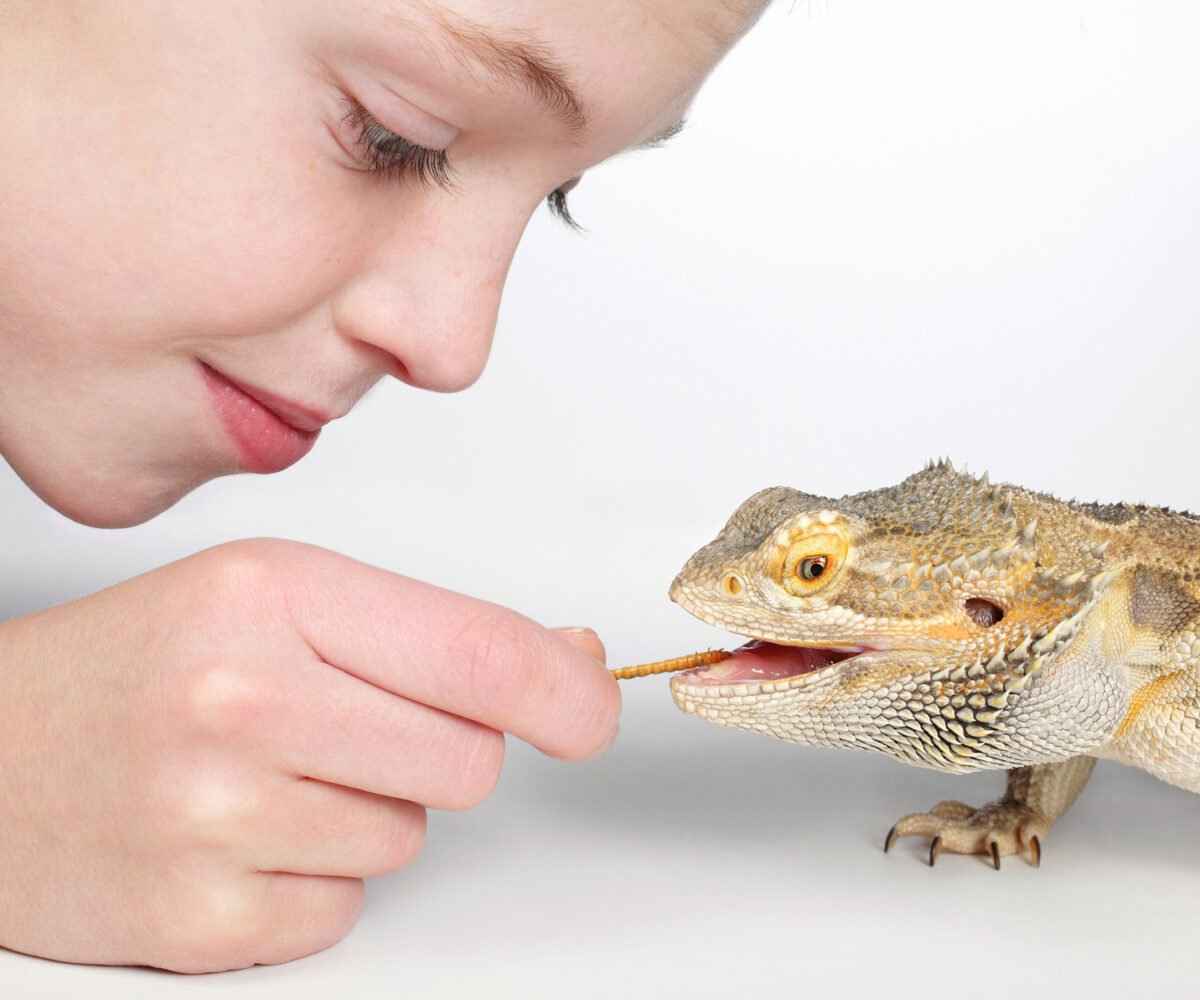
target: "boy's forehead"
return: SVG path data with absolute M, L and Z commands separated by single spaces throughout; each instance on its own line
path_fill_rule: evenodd
M 769 0 L 561 0 L 543 0 L 535 4 L 496 4 L 490 0 L 393 0 L 393 13 L 402 18 L 413 15 L 435 28 L 446 45 L 516 76 L 524 74 L 534 89 L 560 105 L 565 115 L 597 126 L 636 103 L 652 116 L 654 105 L 679 105 L 680 112 L 722 54 L 748 29 Z
M 683 37 L 695 33 L 719 51 L 726 49 L 751 26 L 771 0 L 635 0 L 635 3 L 669 30 Z
M 488 0 L 394 0 L 398 5 L 482 26 L 488 25 L 540 35 L 585 31 L 591 45 L 601 47 L 608 42 L 616 44 L 629 41 L 624 29 L 659 29 L 697 50 L 712 49 L 723 50 L 744 33 L 768 4 L 770 0 L 587 0 L 541 0 L 537 3 L 497 4 Z

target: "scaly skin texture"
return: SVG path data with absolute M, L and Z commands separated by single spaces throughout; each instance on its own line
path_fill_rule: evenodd
M 1005 797 L 978 810 L 953 801 L 901 820 L 888 836 L 921 835 L 932 838 L 930 862 L 943 850 L 999 856 L 1024 851 L 1037 863 L 1046 831 L 1082 790 L 1096 758 L 1113 758 L 1195 792 L 1200 791 L 1200 518 L 1155 507 L 1069 503 L 1021 488 L 990 485 L 940 461 L 894 487 L 831 500 L 780 486 L 757 493 L 738 508 L 717 538 L 690 558 L 671 588 L 671 597 L 702 620 L 754 638 L 791 646 L 862 648 L 866 651 L 811 672 L 773 681 L 719 684 L 725 664 L 674 676 L 671 691 L 680 708 L 721 725 L 747 729 L 795 743 L 878 750 L 907 763 L 956 773 L 1001 768 L 1010 770 Z

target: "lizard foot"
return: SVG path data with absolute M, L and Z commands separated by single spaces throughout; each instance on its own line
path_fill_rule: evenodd
M 900 819 L 887 834 L 884 846 L 885 854 L 899 837 L 912 836 L 931 837 L 929 863 L 933 867 L 942 851 L 964 854 L 978 854 L 990 857 L 993 867 L 999 871 L 1001 856 L 1021 854 L 1028 850 L 1031 865 L 1040 866 L 1043 842 L 1051 824 L 1041 813 L 1025 805 L 1002 799 L 977 808 L 955 801 L 940 802 L 927 813 L 910 814 Z

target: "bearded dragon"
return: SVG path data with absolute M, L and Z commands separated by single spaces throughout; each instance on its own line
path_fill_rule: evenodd
M 875 750 L 909 764 L 955 773 L 1007 768 L 1004 797 L 979 809 L 953 800 L 902 818 L 886 836 L 885 852 L 899 836 L 928 836 L 930 866 L 942 851 L 989 856 L 997 869 L 1002 855 L 1025 854 L 1039 865 L 1046 833 L 1082 791 L 1098 758 L 1119 760 L 1193 792 L 1200 792 L 1200 516 L 1143 506 L 1072 502 L 966 475 L 943 459 L 893 487 L 832 499 L 781 487 L 763 490 L 742 503 L 717 537 L 690 558 L 670 588 L 670 597 L 701 620 L 754 639 L 725 660 L 672 676 L 671 693 L 680 709 L 720 725 L 749 730 L 794 743 Z

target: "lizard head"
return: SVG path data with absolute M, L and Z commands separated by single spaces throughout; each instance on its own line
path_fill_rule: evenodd
M 1081 640 L 1087 617 L 1111 575 L 1104 572 L 1105 546 L 1055 545 L 1055 531 L 1038 531 L 1030 495 L 974 479 L 942 461 L 892 487 L 833 500 L 782 487 L 763 490 L 741 504 L 716 539 L 692 556 L 671 586 L 671 598 L 702 620 L 754 639 L 722 664 L 678 674 L 672 680 L 672 694 L 681 709 L 724 725 L 758 731 L 794 742 L 878 749 L 908 762 L 955 771 L 1055 760 L 1090 733 L 1031 737 L 1039 696 L 1054 698 L 1053 666 L 1068 646 Z

